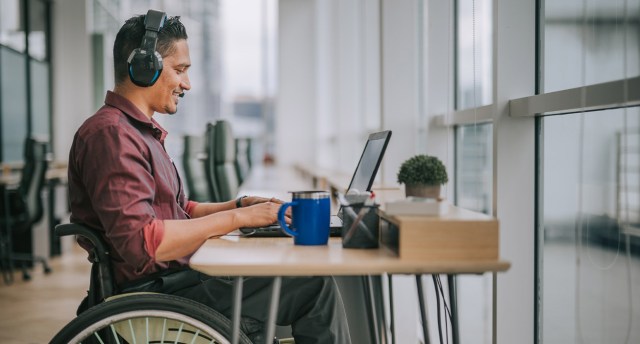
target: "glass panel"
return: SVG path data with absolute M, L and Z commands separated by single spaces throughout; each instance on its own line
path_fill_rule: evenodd
M 2 97 L 0 112 L 2 117 L 2 137 L 3 161 L 8 162 L 23 161 L 23 143 L 27 133 L 27 106 L 26 81 L 24 76 L 26 72 L 25 56 L 0 45 L 0 94 Z
M 49 141 L 50 131 L 50 109 L 49 86 L 49 67 L 47 63 L 31 60 L 31 94 L 32 116 L 32 135 Z
M 588 113 L 546 117 L 542 118 L 540 189 L 541 201 L 539 218 L 538 273 L 540 280 L 541 299 L 539 303 L 542 342 L 546 344 L 561 343 L 640 343 L 640 328 L 636 325 L 640 316 L 640 220 L 638 214 L 640 207 L 640 108 L 628 108 Z M 624 235 L 635 230 L 636 236 Z
M 492 214 L 492 191 L 493 171 L 492 166 L 493 142 L 492 123 L 485 123 L 483 124 L 460 126 L 456 128 L 456 176 L 455 181 L 456 185 L 455 200 L 458 206 L 488 214 Z
M 640 0 L 591 0 L 587 1 L 569 0 L 567 1 L 546 1 L 544 5 L 543 32 L 543 74 L 543 92 L 549 92 L 586 85 L 605 82 L 640 75 Z M 625 50 L 626 52 L 626 68 L 625 65 Z
M 492 81 L 493 73 L 492 64 L 493 60 L 492 53 L 493 49 L 492 44 L 492 0 L 458 0 L 457 7 L 457 19 L 456 36 L 457 40 L 456 55 L 456 106 L 458 110 L 492 104 Z
M 10 47 L 15 50 L 20 52 L 24 52 L 26 47 L 24 27 L 21 22 L 22 14 L 22 7 L 20 4 L 20 0 L 2 0 L 2 4 L 0 7 L 0 44 Z
M 46 8 L 44 3 L 40 0 L 29 0 L 29 10 L 30 14 L 29 21 L 29 33 L 28 37 L 29 41 L 29 52 L 30 56 L 40 60 L 45 60 L 47 57 L 46 41 L 47 33 L 46 29 L 47 27 Z

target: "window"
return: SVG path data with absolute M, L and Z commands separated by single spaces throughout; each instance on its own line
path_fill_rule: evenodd
M 26 71 L 26 63 L 24 55 L 6 47 L 0 45 L 0 95 L 2 99 L 0 111 L 2 124 L 2 162 L 18 162 L 23 160 L 23 149 L 25 137 L 27 136 L 27 119 L 28 113 L 27 106 L 26 81 L 25 77 Z
M 493 95 L 492 91 L 493 85 L 492 51 L 493 47 L 492 36 L 492 0 L 458 0 L 456 15 L 456 98 L 456 108 L 459 110 L 487 105 L 493 103 Z
M 1 150 L 2 162 L 19 162 L 23 160 L 23 149 L 25 138 L 29 136 L 36 136 L 41 139 L 50 140 L 50 77 L 48 55 L 48 15 L 49 3 L 42 0 L 7 0 L 2 2 L 0 13 L 0 119 L 2 135 Z
M 640 41 L 640 33 L 638 24 L 640 5 L 639 1 L 621 0 L 590 0 L 588 1 L 545 1 L 542 36 L 543 48 L 542 56 L 543 64 L 543 91 L 548 92 L 606 82 L 640 75 L 638 42 Z
M 3 0 L 0 9 L 0 44 L 19 52 L 24 52 L 26 48 L 25 35 L 25 30 L 22 23 L 23 17 L 21 7 L 21 0 Z
M 539 264 L 542 307 L 538 326 L 542 328 L 542 342 L 546 344 L 577 342 L 608 342 L 613 343 L 636 342 L 640 337 L 640 330 L 634 324 L 640 315 L 640 291 L 637 287 L 640 268 L 640 237 L 626 234 L 640 225 L 638 198 L 640 194 L 638 163 L 638 148 L 640 128 L 640 108 L 631 108 L 543 117 L 542 122 L 542 136 L 541 207 L 539 233 Z
M 518 103 L 530 105 L 527 116 L 538 116 L 538 197 L 536 266 L 536 335 L 542 343 L 592 342 L 635 342 L 640 340 L 640 330 L 633 324 L 640 315 L 640 291 L 637 287 L 640 268 L 640 161 L 640 108 L 631 106 L 637 105 L 637 97 L 633 91 L 640 72 L 639 53 L 640 2 L 626 0 L 577 2 L 545 1 L 540 20 L 539 80 L 540 95 L 512 102 L 512 111 L 521 112 Z
M 493 177 L 492 173 L 493 169 L 493 132 L 491 123 L 484 123 L 476 125 L 463 125 L 456 128 L 456 153 L 455 176 L 456 186 L 455 195 L 456 205 L 468 209 L 492 215 L 492 193 Z

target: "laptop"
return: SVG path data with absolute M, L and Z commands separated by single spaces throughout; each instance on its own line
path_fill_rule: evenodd
M 347 190 L 370 191 L 391 136 L 392 131 L 384 131 L 370 134 L 368 138 Z M 287 236 L 280 228 L 279 224 L 273 224 L 265 227 L 249 228 L 240 228 L 240 232 L 245 236 L 260 237 L 278 237 Z M 330 236 L 341 236 L 342 222 L 342 212 L 339 210 L 337 215 L 332 215 L 330 221 Z

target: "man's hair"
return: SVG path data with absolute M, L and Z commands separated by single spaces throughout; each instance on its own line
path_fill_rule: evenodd
M 141 46 L 143 37 L 146 31 L 144 22 L 146 15 L 140 15 L 128 19 L 119 31 L 116 37 L 113 49 L 115 83 L 119 84 L 128 78 L 128 65 L 127 61 L 132 51 Z M 156 50 L 163 57 L 172 54 L 175 48 L 174 42 L 181 39 L 188 39 L 186 29 L 180 21 L 180 16 L 168 17 L 158 34 Z

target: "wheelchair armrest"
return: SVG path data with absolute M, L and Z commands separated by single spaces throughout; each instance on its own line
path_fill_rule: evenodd
M 87 239 L 93 247 L 90 257 L 94 264 L 92 271 L 92 282 L 98 283 L 98 286 L 91 286 L 90 289 L 98 288 L 98 295 L 90 296 L 91 300 L 89 306 L 92 306 L 100 301 L 105 299 L 115 294 L 116 288 L 114 282 L 108 246 L 105 242 L 95 230 L 83 225 L 74 223 L 60 224 L 55 227 L 55 234 L 60 237 L 71 235 L 77 235 Z
M 106 257 L 109 253 L 108 247 L 104 240 L 97 234 L 95 230 L 83 225 L 75 223 L 70 223 L 68 224 L 60 224 L 55 227 L 55 234 L 60 237 L 72 235 L 78 235 L 83 237 L 89 240 L 94 247 L 96 248 L 98 256 L 101 260 Z

